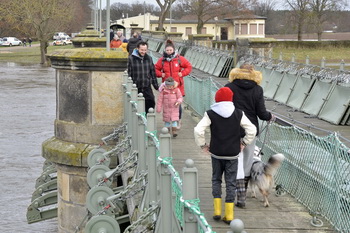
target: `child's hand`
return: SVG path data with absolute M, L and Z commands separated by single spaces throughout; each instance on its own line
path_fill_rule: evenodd
M 162 78 L 166 77 L 165 76 L 165 73 L 162 73 Z
M 179 77 L 182 77 L 182 73 L 180 71 L 178 74 Z
M 175 106 L 178 106 L 179 104 L 179 102 L 177 102 L 176 101 Z

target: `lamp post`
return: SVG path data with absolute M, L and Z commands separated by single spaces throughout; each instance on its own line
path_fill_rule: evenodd
M 101 34 L 102 24 L 102 0 L 99 0 L 99 38 L 103 37 L 102 36 Z
M 172 24 L 172 4 L 173 0 L 170 0 L 170 27 L 169 32 L 171 32 Z
M 106 5 L 106 31 L 107 29 L 106 34 L 106 47 L 107 51 L 110 51 L 110 38 L 111 40 L 110 35 L 110 0 L 107 0 Z
M 218 40 L 217 31 L 217 25 L 218 17 L 216 17 L 218 16 L 214 17 L 215 23 L 215 40 Z

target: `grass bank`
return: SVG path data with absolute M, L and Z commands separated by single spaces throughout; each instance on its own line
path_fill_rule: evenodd
M 320 65 L 323 57 L 326 59 L 326 63 L 333 63 L 340 64 L 343 59 L 345 63 L 350 63 L 350 47 L 327 47 L 318 49 L 302 48 L 303 49 L 294 48 L 274 47 L 273 50 L 273 58 L 278 59 L 281 52 L 282 54 L 282 59 L 288 61 L 292 60 L 293 55 L 295 55 L 295 61 L 299 63 L 305 63 L 307 55 L 309 58 L 311 64 Z
M 15 46 L 11 47 L 0 47 L 0 62 L 12 62 L 23 63 L 36 64 L 40 63 L 41 59 L 40 58 L 40 46 L 36 43 L 35 45 L 35 43 L 30 47 Z M 62 46 L 54 46 L 50 45 L 48 48 L 48 53 L 58 49 L 70 49 L 74 47 L 72 45 Z

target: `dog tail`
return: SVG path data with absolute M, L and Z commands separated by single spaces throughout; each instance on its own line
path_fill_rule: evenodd
M 285 157 L 283 154 L 280 153 L 272 155 L 269 159 L 268 162 L 265 167 L 265 173 L 268 175 L 274 175 L 274 174 L 278 168 L 279 168 Z

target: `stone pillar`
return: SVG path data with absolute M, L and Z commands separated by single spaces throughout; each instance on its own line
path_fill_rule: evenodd
M 182 37 L 183 33 L 179 32 L 171 32 L 167 33 L 168 40 L 169 39 L 175 42 L 181 42 L 183 41 Z
M 75 232 L 75 228 L 79 225 L 87 214 L 86 204 L 86 196 L 89 189 L 87 182 L 87 156 L 94 146 L 98 145 L 103 137 L 113 133 L 114 129 L 123 123 L 123 91 L 122 86 L 124 70 L 127 66 L 127 53 L 119 51 L 109 51 L 99 48 L 79 48 L 55 51 L 48 56 L 51 62 L 52 67 L 56 69 L 56 105 L 55 136 L 42 143 L 42 156 L 57 165 L 58 205 L 58 233 Z
M 214 47 L 212 46 L 212 42 L 214 35 L 210 34 L 192 34 L 194 35 L 189 35 L 189 38 L 188 38 L 192 43 L 192 44 L 206 47 L 210 48 Z
M 166 39 L 167 35 L 165 34 L 168 34 L 164 31 L 152 31 L 150 32 L 153 38 L 160 39 L 164 41 Z

